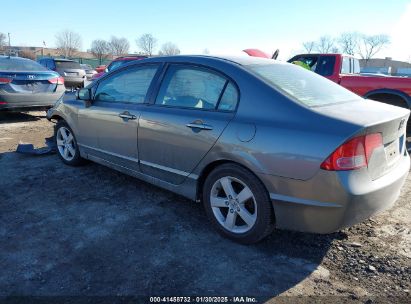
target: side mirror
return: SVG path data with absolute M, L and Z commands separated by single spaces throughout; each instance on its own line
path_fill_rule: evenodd
M 76 96 L 78 100 L 83 100 L 85 104 L 86 108 L 87 107 L 91 106 L 91 90 L 88 88 L 82 88 L 76 92 Z

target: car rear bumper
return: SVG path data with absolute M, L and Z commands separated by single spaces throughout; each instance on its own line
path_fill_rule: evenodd
M 86 77 L 74 77 L 64 76 L 65 86 L 67 87 L 74 86 L 78 86 L 83 84 L 86 79 Z
M 48 93 L 12 93 L 0 92 L 0 100 L 3 104 L 0 104 L 0 110 L 5 109 L 12 109 L 35 108 L 41 108 L 50 107 L 54 105 L 57 100 L 61 98 L 64 94 L 65 90 L 64 86 L 60 85 L 56 92 Z
M 264 175 L 259 175 L 269 190 L 275 213 L 277 228 L 315 233 L 330 233 L 361 222 L 379 212 L 391 207 L 399 197 L 401 189 L 408 175 L 410 167 L 410 159 L 407 153 L 401 159 L 394 169 L 387 174 L 373 181 L 369 176 L 366 169 L 335 172 L 320 170 L 317 175 L 307 181 L 300 181 Z

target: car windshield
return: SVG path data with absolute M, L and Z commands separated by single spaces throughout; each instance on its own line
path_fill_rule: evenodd
M 47 69 L 35 61 L 23 59 L 19 60 L 20 59 L 6 58 L 0 58 L 0 71 L 43 71 L 47 70 Z
M 258 64 L 246 66 L 254 73 L 266 81 L 276 89 L 295 100 L 309 107 L 319 106 L 350 101 L 361 98 L 360 97 L 339 85 L 315 73 L 298 66 L 290 64 L 272 63 L 274 64 Z
M 81 64 L 81 67 L 84 69 L 91 70 L 92 68 L 90 65 L 86 64 Z
M 81 69 L 80 64 L 78 62 L 72 61 L 63 61 L 55 60 L 56 67 L 59 68 L 77 69 Z

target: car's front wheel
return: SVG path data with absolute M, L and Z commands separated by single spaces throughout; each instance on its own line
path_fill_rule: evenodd
M 75 136 L 72 130 L 69 126 L 63 119 L 57 122 L 55 129 L 55 141 L 57 149 L 57 153 L 64 163 L 68 165 L 75 166 L 81 165 L 85 161 L 81 158 L 80 154 Z
M 270 198 L 264 186 L 258 178 L 252 173 L 246 169 L 238 165 L 232 164 L 226 164 L 218 167 L 211 172 L 206 179 L 203 189 L 203 201 L 206 212 L 213 226 L 224 236 L 241 243 L 248 244 L 258 242 L 272 232 L 274 225 L 274 216 Z

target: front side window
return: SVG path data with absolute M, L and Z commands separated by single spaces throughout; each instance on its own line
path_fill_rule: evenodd
M 94 100 L 97 101 L 109 102 L 128 103 L 144 103 L 147 93 L 158 67 L 156 66 L 149 66 L 145 67 L 139 67 L 129 68 L 113 75 L 101 81 L 96 89 Z
M 107 68 L 107 69 L 109 72 L 114 70 L 131 61 L 121 60 L 117 60 L 119 61 L 113 61 Z
M 205 69 L 193 67 L 185 67 L 171 66 L 168 70 L 156 100 L 156 104 L 168 106 L 203 109 L 215 109 L 220 98 L 227 81 L 225 78 Z
M 317 66 L 315 72 L 323 76 L 332 76 L 333 74 L 335 63 L 335 57 L 333 56 L 321 56 L 318 61 Z

